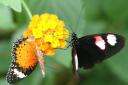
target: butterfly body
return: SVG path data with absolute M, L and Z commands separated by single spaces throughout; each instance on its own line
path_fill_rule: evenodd
M 112 56 L 121 50 L 122 47 L 123 49 L 124 43 L 125 42 L 123 37 L 117 34 L 109 33 L 98 34 L 88 35 L 81 38 L 77 38 L 76 34 L 74 32 L 72 35 L 72 47 L 73 45 L 72 52 L 72 58 L 73 58 L 72 60 L 74 72 L 77 71 L 78 71 L 79 68 L 82 67 L 85 69 L 91 68 L 96 64 L 101 62 L 107 58 L 111 57 Z

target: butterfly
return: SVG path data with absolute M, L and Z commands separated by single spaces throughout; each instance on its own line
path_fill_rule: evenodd
M 108 33 L 98 34 L 89 35 L 79 38 L 76 37 L 78 36 L 74 33 L 72 33 L 71 46 L 72 44 L 72 60 L 73 68 L 73 72 L 77 77 L 79 76 L 78 73 L 79 68 L 82 68 L 87 69 L 92 68 L 95 64 L 99 63 L 108 58 L 116 54 L 117 53 L 124 47 L 125 41 L 124 37 L 120 35 L 112 33 Z
M 23 38 L 18 40 L 14 43 L 12 50 L 12 61 L 10 67 L 6 76 L 6 79 L 8 83 L 13 84 L 11 83 L 16 83 L 21 80 L 25 78 L 32 73 L 36 66 L 37 66 L 38 60 L 40 64 L 40 65 L 43 75 L 45 74 L 44 71 L 44 63 L 43 56 L 39 50 L 35 49 L 35 47 L 34 43 L 27 38 Z M 40 58 L 37 58 L 37 54 L 41 56 Z

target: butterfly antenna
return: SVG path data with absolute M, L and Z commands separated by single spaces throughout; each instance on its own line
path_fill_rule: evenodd
M 81 7 L 81 9 L 78 17 L 76 23 L 76 27 L 77 29 L 80 24 L 81 18 L 82 13 L 83 15 L 83 8 L 85 7 Z
M 66 23 L 67 28 L 69 28 L 71 32 L 70 35 L 74 32 L 72 26 L 70 24 Z M 66 18 L 65 17 L 64 15 L 63 17 L 62 17 L 65 22 L 67 22 Z
M 73 33 L 74 32 L 72 27 L 70 26 L 72 25 L 68 25 L 68 27 L 72 32 Z

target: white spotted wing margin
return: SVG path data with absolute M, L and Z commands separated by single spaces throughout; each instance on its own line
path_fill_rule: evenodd
M 11 54 L 12 58 L 12 61 L 7 74 L 6 77 L 6 79 L 9 84 L 13 84 L 16 83 L 21 80 L 25 78 L 32 73 L 35 68 L 37 64 L 35 65 L 31 68 L 28 67 L 27 69 L 23 69 L 21 66 L 20 68 L 18 63 L 16 63 L 17 56 L 16 51 L 17 49 L 15 48 L 19 47 L 19 46 L 22 42 L 27 40 L 27 38 L 23 38 L 18 40 L 13 44 L 12 52 L 12 56 Z
M 15 62 L 12 62 L 7 74 L 6 78 L 8 83 L 13 84 L 11 83 L 15 83 L 20 80 L 26 77 L 27 75 L 23 72 L 19 69 L 21 68 L 18 68 Z

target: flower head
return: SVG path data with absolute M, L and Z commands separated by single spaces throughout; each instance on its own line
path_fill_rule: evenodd
M 55 53 L 55 49 L 58 48 L 64 48 L 66 46 L 66 42 L 65 39 L 69 37 L 69 33 L 67 29 L 66 30 L 65 25 L 63 21 L 59 19 L 56 15 L 52 14 L 44 13 L 46 14 L 39 15 L 35 15 L 33 16 L 31 21 L 26 31 L 23 33 L 24 37 L 28 37 L 29 39 L 29 37 L 34 39 L 37 46 L 44 54 L 49 55 L 53 55 Z

